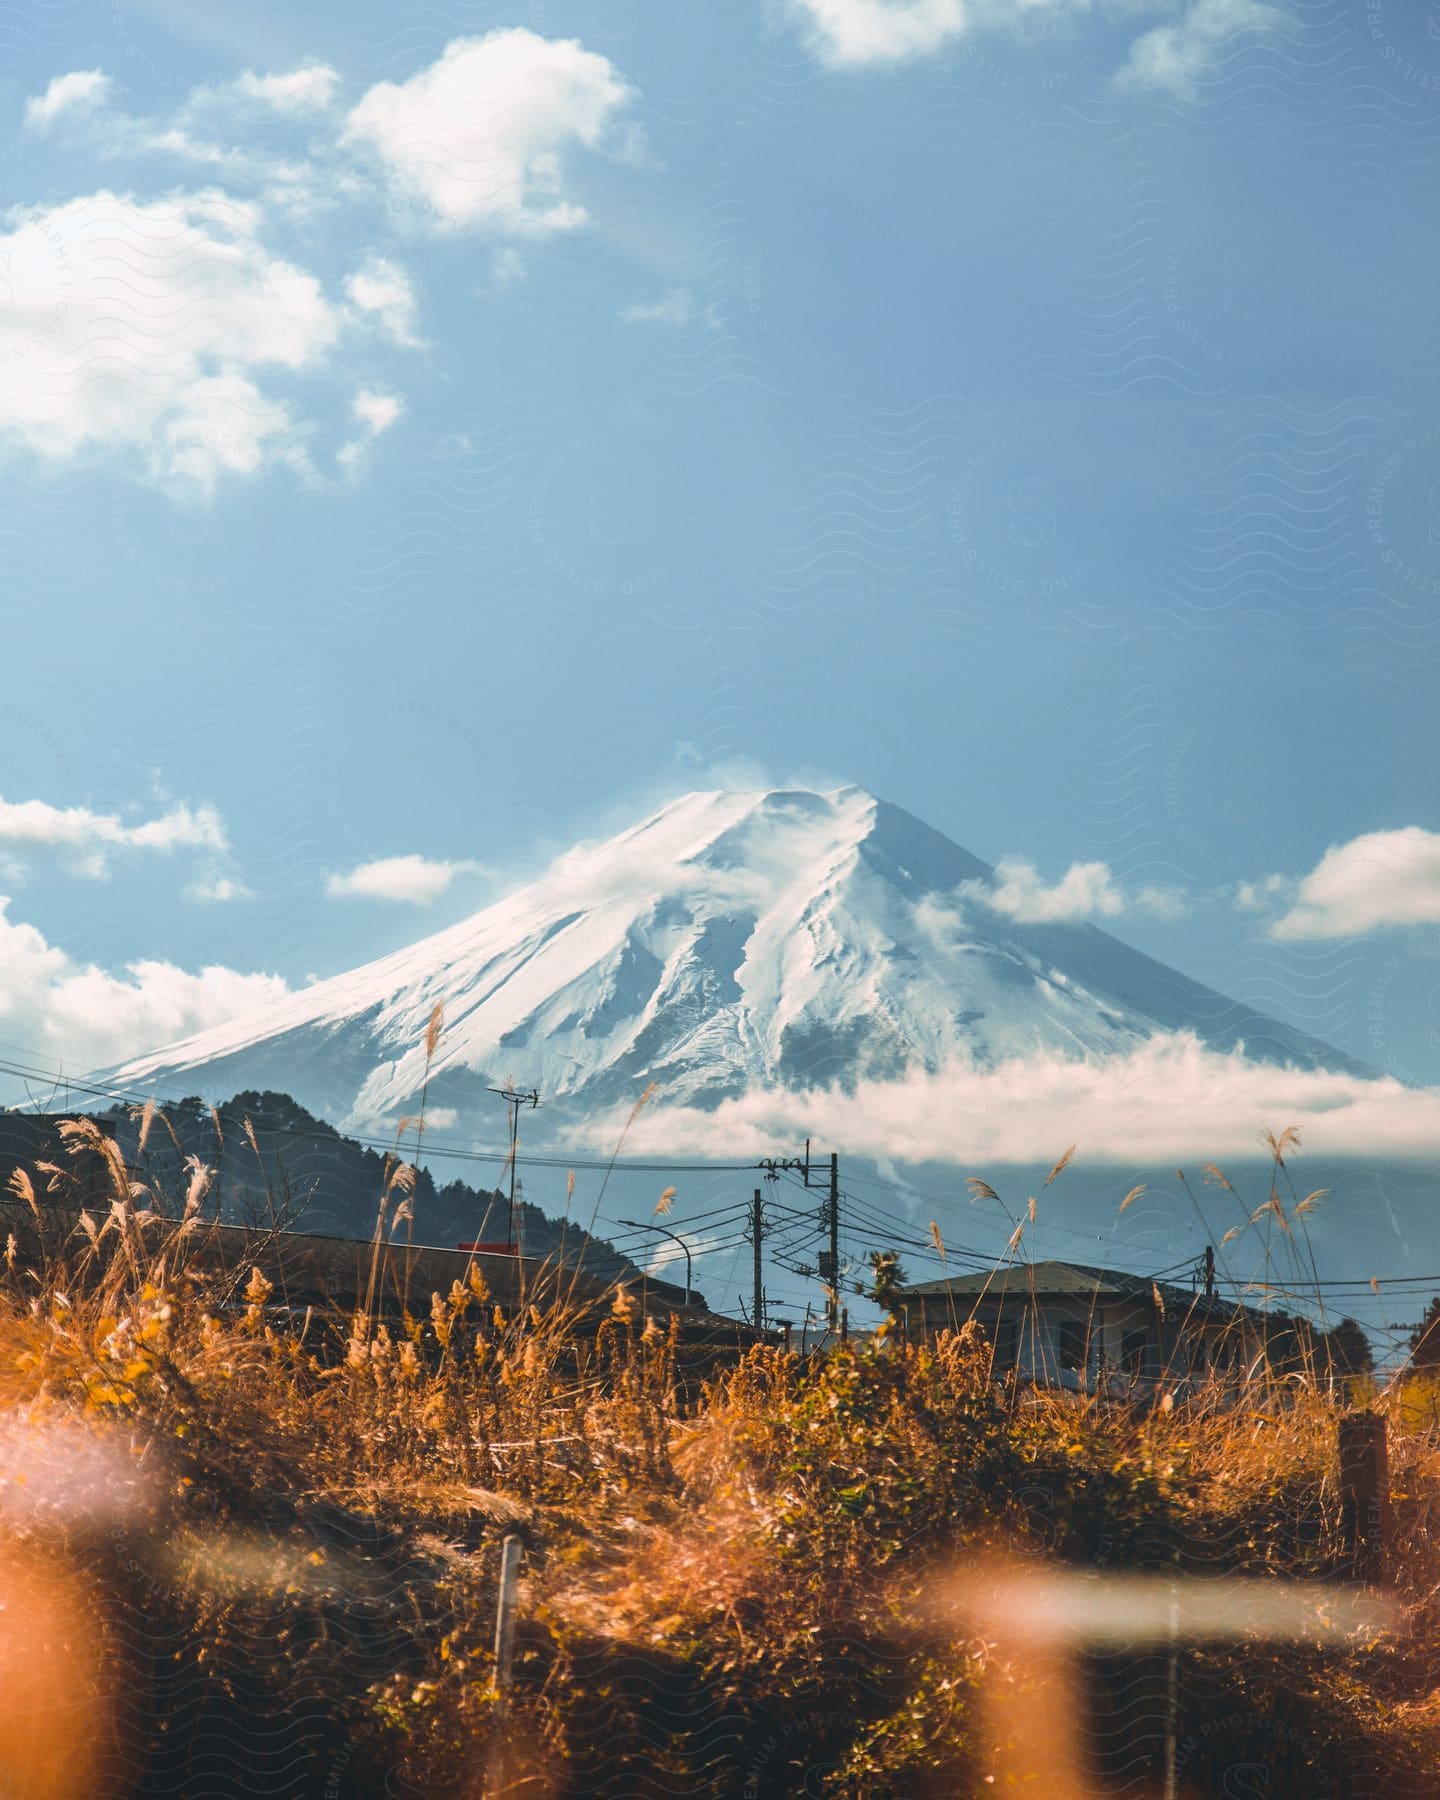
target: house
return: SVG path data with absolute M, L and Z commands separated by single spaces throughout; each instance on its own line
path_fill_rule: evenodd
M 1263 1313 L 1203 1291 L 1146 1276 L 1069 1262 L 1044 1261 L 902 1287 L 896 1295 L 896 1308 L 912 1341 L 974 1319 L 993 1347 L 995 1375 L 1014 1373 L 1020 1380 L 1086 1392 L 1121 1390 L 1129 1384 L 1196 1384 L 1217 1373 L 1239 1375 L 1265 1356 L 1269 1322 Z

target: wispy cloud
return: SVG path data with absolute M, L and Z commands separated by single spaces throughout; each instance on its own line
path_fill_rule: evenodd
M 29 130 L 45 132 L 62 116 L 89 113 L 106 102 L 111 89 L 110 77 L 98 68 L 84 71 L 75 71 L 53 78 L 43 94 L 27 101 L 24 114 L 24 123 Z
M 294 114 L 323 111 L 333 103 L 340 81 L 337 70 L 323 64 L 310 64 L 285 72 L 262 75 L 251 72 L 243 73 L 233 85 L 233 92 L 257 100 L 281 113 Z
M 1205 77 L 1213 72 L 1229 48 L 1246 34 L 1277 29 L 1286 19 L 1280 8 L 1260 0 L 1194 0 L 1177 22 L 1157 27 L 1139 37 L 1131 47 L 1126 63 L 1116 76 L 1117 86 L 1167 91 L 1182 97 L 1192 97 Z
M 364 463 L 369 444 L 393 425 L 403 413 L 404 403 L 398 396 L 373 390 L 361 390 L 354 398 L 351 409 L 352 416 L 362 429 L 363 436 L 346 443 L 337 454 L 340 464 L 352 471 L 358 470 Z
M 1276 874 L 1238 888 L 1236 899 L 1241 908 L 1260 911 L 1281 909 L 1268 930 L 1277 939 L 1329 939 L 1362 935 L 1373 931 L 1440 924 L 1440 835 L 1417 826 L 1368 833 L 1329 848 L 1313 870 L 1299 879 Z
M 219 871 L 209 871 L 199 876 L 188 885 L 184 891 L 185 898 L 212 904 L 224 904 L 243 899 L 253 897 L 252 890 L 236 877 Z
M 823 63 L 835 68 L 888 67 L 931 56 L 974 33 L 1023 34 L 1039 25 L 1048 31 L 1077 27 L 1093 15 L 1174 14 L 1174 0 L 1048 0 L 789 0 L 791 11 L 803 22 L 812 50 Z M 1277 28 L 1287 16 L 1280 6 L 1261 0 L 1192 0 L 1178 19 L 1170 18 L 1134 40 L 1116 85 L 1190 94 L 1242 34 Z
M 52 851 L 67 857 L 82 874 L 100 877 L 107 872 L 109 851 L 171 851 L 186 848 L 223 852 L 229 848 L 220 815 L 212 805 L 177 805 L 153 818 L 130 824 L 114 813 L 99 812 L 84 806 L 58 806 L 39 800 L 12 802 L 0 798 L 0 846 L 18 852 Z
M 372 253 L 345 281 L 345 291 L 352 304 L 363 313 L 377 320 L 397 343 L 412 346 L 417 343 L 415 332 L 416 300 L 412 283 L 407 272 L 393 260 Z
M 247 91 L 245 78 L 219 87 L 199 85 L 164 119 L 132 114 L 113 104 L 114 84 L 106 72 L 96 69 L 73 72 L 52 81 L 44 94 L 27 101 L 25 123 L 30 130 L 64 137 L 70 144 L 82 144 L 93 158 L 108 160 L 161 159 L 199 165 L 208 175 L 284 186 L 305 180 L 305 160 L 267 147 L 251 120 L 249 128 L 226 115 L 254 109 L 261 101 L 259 88 Z M 263 103 L 266 112 L 285 112 L 274 95 Z M 276 77 L 282 85 L 292 78 Z
M 326 893 L 333 898 L 363 898 L 428 905 L 445 892 L 456 878 L 463 875 L 484 873 L 481 864 L 467 860 L 446 861 L 411 854 L 373 860 L 327 878 Z
M 659 299 L 651 302 L 637 302 L 623 309 L 619 315 L 621 321 L 633 323 L 654 323 L 681 329 L 698 324 L 709 329 L 719 329 L 722 323 L 717 309 L 711 304 L 702 305 L 690 288 L 681 286 L 670 289 Z
M 1176 889 L 1154 886 L 1125 890 L 1102 860 L 1074 864 L 1053 884 L 1047 884 L 1033 865 L 1020 858 L 1003 858 L 997 863 L 993 883 L 973 881 L 960 884 L 959 896 L 1023 923 L 1042 923 L 1146 913 L 1175 918 L 1184 910 L 1183 898 Z

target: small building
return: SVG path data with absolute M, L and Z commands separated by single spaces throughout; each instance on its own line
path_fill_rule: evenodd
M 1012 1264 L 998 1270 L 905 1286 L 897 1293 L 896 1304 L 911 1340 L 974 1320 L 993 1347 L 995 1376 L 1014 1375 L 1022 1381 L 1081 1392 L 1123 1391 L 1129 1385 L 1197 1385 L 1219 1373 L 1238 1377 L 1265 1356 L 1267 1321 L 1262 1313 L 1200 1290 L 1121 1271 L 1059 1261 Z

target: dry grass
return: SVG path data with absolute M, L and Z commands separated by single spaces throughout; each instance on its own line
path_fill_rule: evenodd
M 1008 1654 L 1001 1634 L 961 1630 L 942 1602 L 955 1570 L 1011 1561 L 1208 1579 L 1223 1571 L 1314 1582 L 1343 1573 L 1335 1474 L 1335 1426 L 1356 1396 L 1319 1371 L 1212 1386 L 1171 1407 L 1008 1391 L 990 1381 L 990 1347 L 974 1328 L 806 1357 L 758 1348 L 698 1389 L 674 1338 L 622 1291 L 604 1318 L 574 1301 L 503 1310 L 478 1277 L 384 1314 L 376 1297 L 349 1316 L 282 1315 L 262 1274 L 226 1280 L 200 1256 L 208 1176 L 198 1163 L 172 1204 L 138 1186 L 95 1126 L 74 1122 L 66 1161 L 18 1180 L 11 1200 L 0 1324 L 0 1521 L 10 1549 L 0 1663 L 18 1663 L 16 1613 L 55 1620 L 48 1652 L 25 1662 L 29 1712 L 0 1733 L 0 1791 L 32 1794 L 234 1792 L 471 1795 L 964 1795 L 996 1792 L 1024 1740 L 1024 1707 L 1061 1712 L 1039 1653 Z M 1440 1444 L 1432 1393 L 1413 1383 L 1376 1400 L 1391 1416 L 1398 1627 L 1275 1647 L 1249 1637 L 1180 1651 L 1186 1750 L 1179 1792 L 1237 1792 L 1235 1769 L 1264 1767 L 1273 1794 L 1435 1792 L 1439 1606 Z M 1092 1766 L 1073 1792 L 1160 1792 L 1161 1670 L 1152 1647 L 1103 1658 L 1067 1688 Z M 492 1635 L 497 1541 L 509 1531 L 531 1546 L 503 1772 L 494 1761 Z M 377 1242 L 392 1228 L 405 1180 L 390 1169 Z M 93 1696 L 82 1733 L 55 1728 L 78 1690 Z M 217 1743 L 231 1746 L 229 1771 L 202 1773 Z

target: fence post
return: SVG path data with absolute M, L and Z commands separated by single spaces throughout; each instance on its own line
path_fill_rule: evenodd
M 493 1711 L 494 1748 L 492 1762 L 494 1791 L 503 1794 L 508 1778 L 508 1760 L 506 1754 L 506 1737 L 508 1697 L 513 1677 L 514 1643 L 519 1573 L 523 1554 L 523 1544 L 519 1536 L 511 1534 L 502 1540 L 494 1649 L 497 1698 Z
M 1177 1778 L 1180 1711 L 1179 1698 L 1179 1603 L 1177 1590 L 1172 1583 L 1166 1611 L 1166 1637 L 1163 1772 L 1163 1800 L 1177 1800 L 1178 1791 Z
M 1342 1416 L 1338 1428 L 1339 1484 L 1342 1538 L 1353 1578 L 1367 1582 L 1384 1580 L 1389 1516 L 1389 1489 L 1387 1431 L 1385 1416 L 1369 1410 Z

